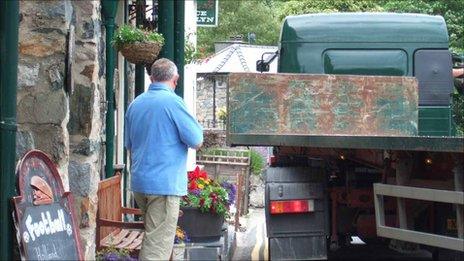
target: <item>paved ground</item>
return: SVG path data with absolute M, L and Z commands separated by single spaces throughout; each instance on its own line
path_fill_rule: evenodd
M 241 221 L 242 226 L 247 228 L 245 231 L 236 233 L 236 247 L 234 252 L 232 255 L 232 260 L 268 260 L 268 242 L 266 237 L 264 209 L 254 209 L 250 208 L 250 213 L 245 217 Z M 366 245 L 351 245 L 347 247 L 341 248 L 335 252 L 329 253 L 329 260 L 403 260 L 425 261 L 432 260 L 432 256 L 430 252 L 422 250 L 413 254 L 405 255 L 392 250 L 383 244 L 374 242 Z
M 245 219 L 241 219 L 240 223 L 246 230 L 242 232 L 236 232 L 236 247 L 234 252 L 232 256 L 232 260 L 268 260 L 267 253 L 268 253 L 267 244 L 267 240 L 265 228 L 265 222 L 264 209 L 256 209 L 250 208 L 249 213 Z

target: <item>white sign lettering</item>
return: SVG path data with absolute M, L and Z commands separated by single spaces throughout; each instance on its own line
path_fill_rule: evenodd
M 208 23 L 214 23 L 214 17 L 197 17 L 197 22 Z
M 66 231 L 68 235 L 72 235 L 72 229 L 71 225 L 66 223 L 63 210 L 59 209 L 57 212 L 57 218 L 52 219 L 51 215 L 49 211 L 43 212 L 41 214 L 41 220 L 33 222 L 32 217 L 29 215 L 27 216 L 25 224 L 28 231 L 23 233 L 23 239 L 27 244 L 31 238 L 33 242 L 34 241 L 43 235 L 47 235 L 54 234 L 60 232 Z

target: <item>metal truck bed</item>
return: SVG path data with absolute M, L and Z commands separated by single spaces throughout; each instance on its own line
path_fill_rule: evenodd
M 449 152 L 464 153 L 464 138 L 450 137 L 436 137 L 418 136 L 418 92 L 417 81 L 412 77 L 370 76 L 292 74 L 291 74 L 229 73 L 227 141 L 230 146 L 246 145 L 253 146 L 288 146 L 351 149 L 368 149 Z
M 227 140 L 228 146 L 286 146 L 305 147 L 328 148 L 353 149 L 368 149 L 391 150 L 418 151 L 464 153 L 464 137 L 439 137 L 417 136 L 403 137 L 399 136 L 395 137 L 387 136 L 356 136 L 334 135 L 304 135 L 284 134 L 280 135 L 258 134 L 236 134 L 228 132 Z
M 340 135 L 415 136 L 418 132 L 418 85 L 416 79 L 412 77 L 380 76 L 369 76 L 306 74 L 270 74 L 248 73 L 230 73 L 229 77 L 228 100 L 229 129 L 231 133 L 250 134 L 281 134 Z

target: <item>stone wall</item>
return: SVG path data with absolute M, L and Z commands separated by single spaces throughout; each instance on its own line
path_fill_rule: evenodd
M 221 75 L 208 74 L 199 75 L 197 82 L 197 118 L 203 125 L 207 125 L 207 121 L 212 122 L 214 118 L 213 107 L 213 89 L 216 81 L 215 103 L 216 110 L 216 121 L 218 121 L 217 113 L 220 108 L 225 108 L 227 104 L 227 76 Z M 203 127 L 208 128 L 208 125 Z
M 21 157 L 27 150 L 34 148 L 42 150 L 49 154 L 58 166 L 65 188 L 70 189 L 76 199 L 75 206 L 79 224 L 82 244 L 86 259 L 95 259 L 95 220 L 97 197 L 96 193 L 102 166 L 102 140 L 104 116 L 105 111 L 102 105 L 105 98 L 104 87 L 104 49 L 105 45 L 100 12 L 100 1 L 57 1 L 20 1 L 19 59 L 17 113 L 18 117 L 17 158 Z M 72 59 L 68 60 L 69 39 L 74 39 L 70 46 L 74 50 Z M 76 28 L 72 36 L 72 27 Z

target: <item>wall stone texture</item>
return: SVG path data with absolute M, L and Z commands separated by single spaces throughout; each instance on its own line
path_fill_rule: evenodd
M 35 1 L 21 0 L 20 6 L 19 51 L 17 109 L 18 126 L 16 154 L 18 159 L 31 149 L 39 149 L 47 153 L 57 165 L 66 190 L 70 190 L 75 198 L 75 208 L 79 224 L 82 245 L 86 260 L 95 260 L 95 222 L 98 184 L 102 166 L 104 123 L 105 110 L 102 105 L 105 99 L 104 56 L 105 41 L 102 26 L 100 1 L 73 1 L 69 0 Z M 74 26 L 73 57 L 71 61 L 67 61 L 69 40 Z M 73 78 L 74 86 L 67 86 L 69 77 Z M 66 70 L 72 61 L 72 68 L 69 75 Z
M 67 129 L 63 128 L 67 123 L 69 117 L 68 106 L 68 96 L 65 92 L 61 75 L 64 75 L 64 63 L 66 51 L 66 35 L 72 19 L 72 7 L 69 1 L 38 2 L 28 1 L 20 1 L 19 53 L 19 67 L 18 76 L 19 82 L 17 106 L 18 128 L 23 137 L 29 137 L 29 146 L 42 150 L 49 154 L 58 166 L 66 189 L 68 184 L 66 172 L 69 156 L 68 148 L 69 144 Z M 53 73 L 50 79 L 50 71 L 58 71 Z M 61 88 L 52 87 L 61 84 Z M 58 142 L 50 142 L 50 139 Z M 23 153 L 25 151 L 17 150 Z
M 227 76 L 221 75 L 207 74 L 203 74 L 198 77 L 197 84 L 197 111 L 196 116 L 200 123 L 202 123 L 204 128 L 209 128 L 208 123 L 214 120 L 218 121 L 217 113 L 220 108 L 226 108 L 227 102 Z M 214 117 L 213 108 L 213 99 L 215 99 L 215 107 L 216 117 Z M 214 91 L 214 86 L 216 83 L 216 87 L 215 96 L 213 95 Z

